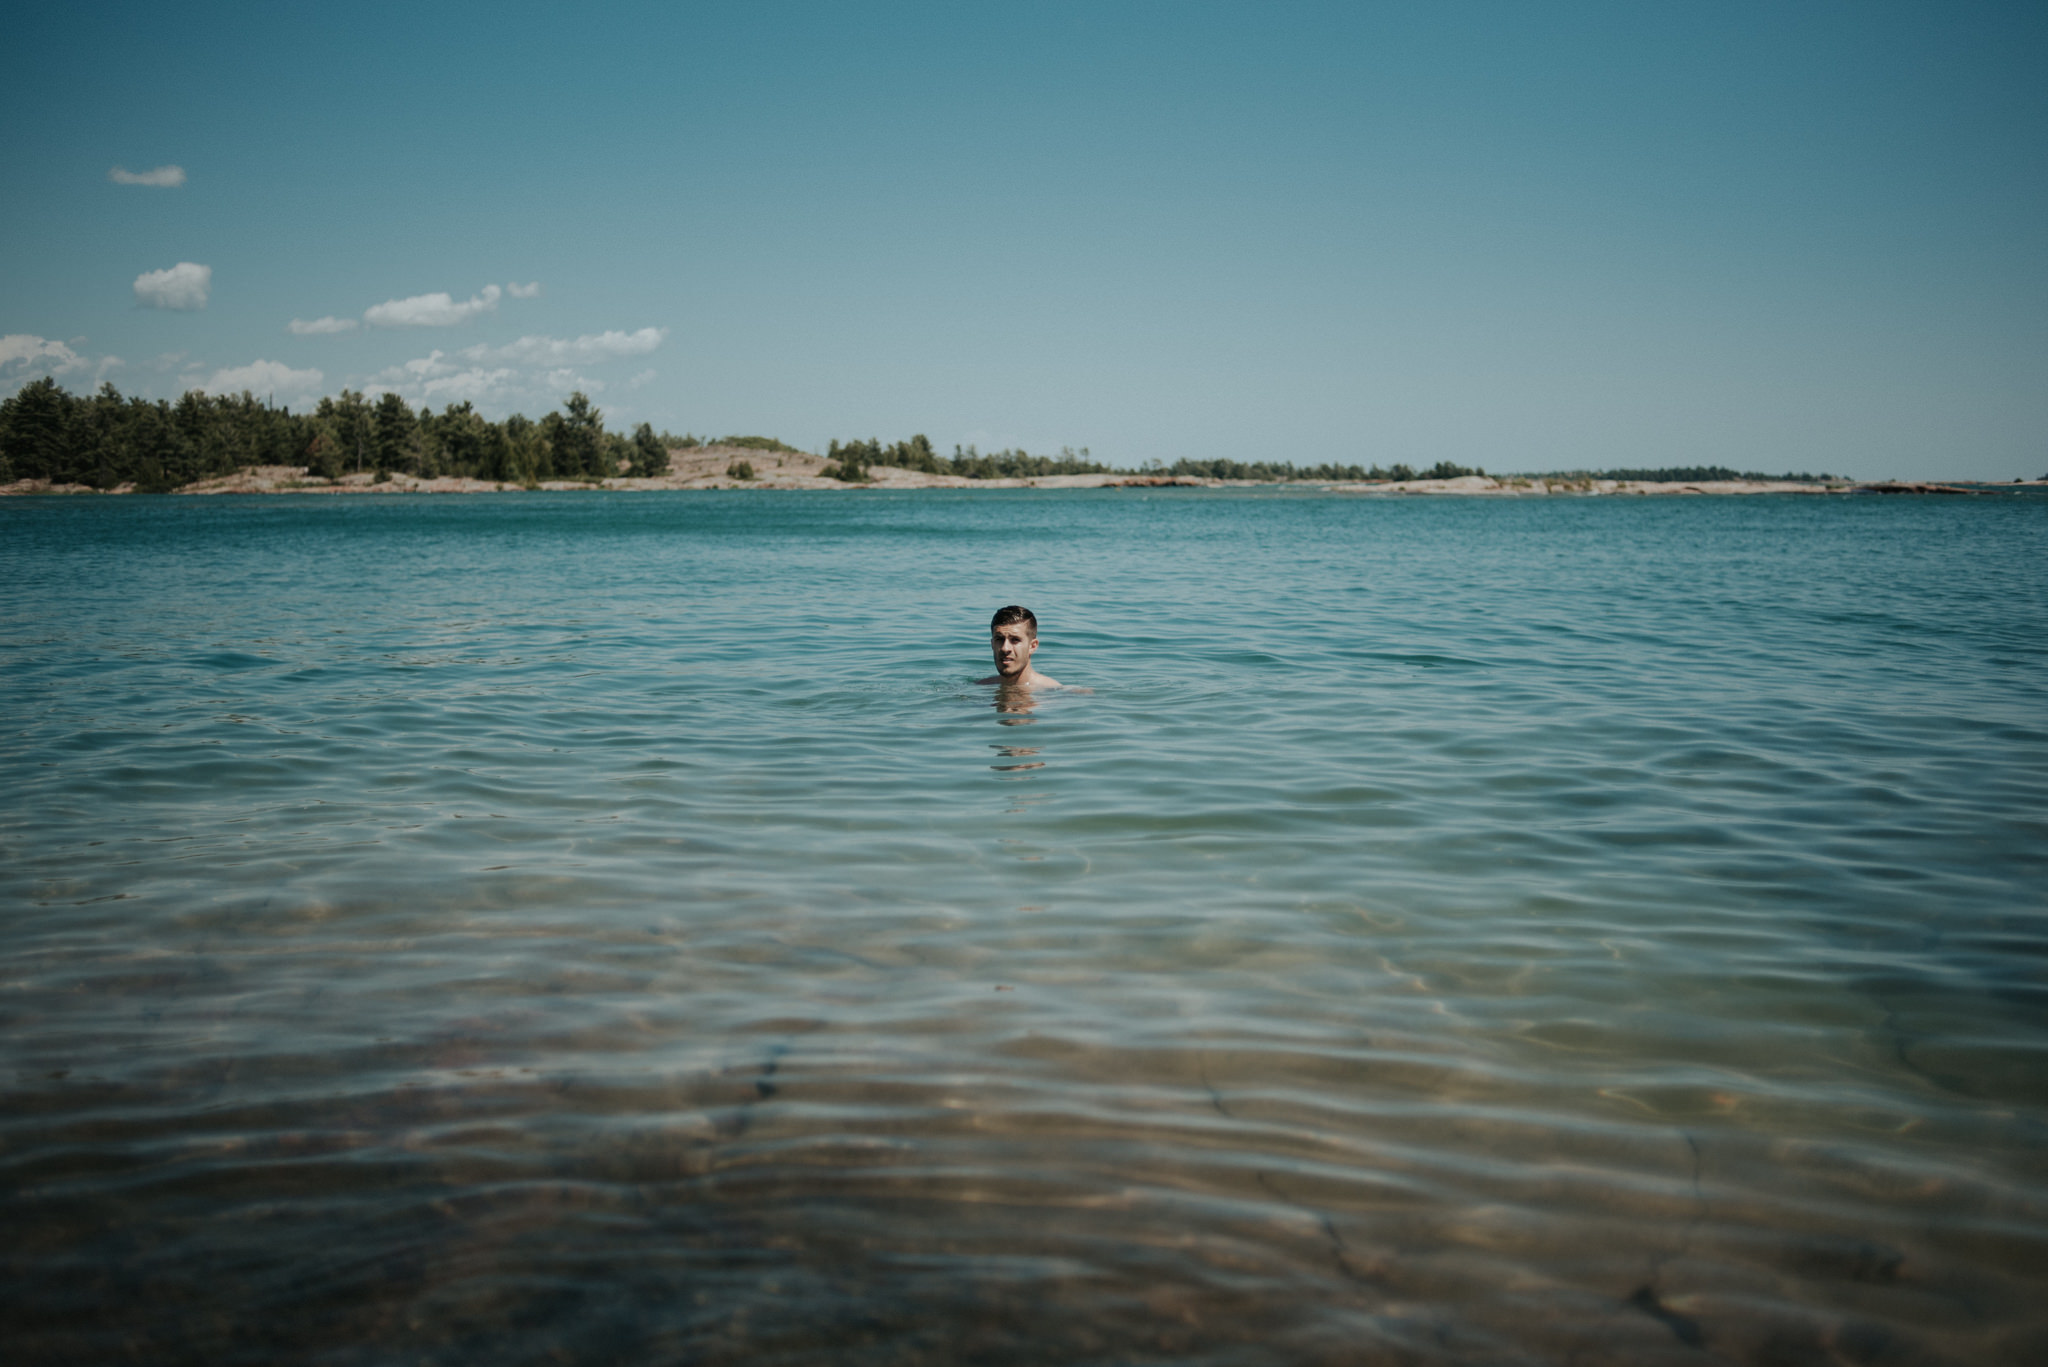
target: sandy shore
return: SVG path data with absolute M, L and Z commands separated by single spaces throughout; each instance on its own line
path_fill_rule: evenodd
M 1132 488 L 1171 487 L 1219 488 L 1276 487 L 1262 482 L 1144 474 L 1091 474 L 979 480 L 875 466 L 869 484 L 848 484 L 822 476 L 827 460 L 808 454 L 714 446 L 671 451 L 669 474 L 655 478 L 617 477 L 601 481 L 550 480 L 536 486 L 545 490 L 809 489 L 854 492 L 877 489 L 954 488 Z M 1764 481 L 1657 482 L 1477 476 L 1360 483 L 1300 481 L 1284 487 L 1355 496 L 1453 495 L 1507 498 L 1606 495 L 1706 495 L 1886 493 L 1970 493 L 1976 490 L 1940 484 Z M 380 484 L 369 474 L 348 474 L 333 482 L 310 476 L 306 467 L 260 466 L 181 487 L 178 495 L 269 494 L 456 494 L 518 491 L 522 486 L 481 480 L 394 475 Z M 133 485 L 98 492 L 83 485 L 54 485 L 46 481 L 20 481 L 0 486 L 0 495 L 132 493 Z M 730 478 L 726 469 L 740 460 L 752 465 L 756 479 Z

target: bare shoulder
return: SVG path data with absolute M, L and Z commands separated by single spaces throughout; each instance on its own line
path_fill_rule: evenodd
M 975 680 L 976 685 L 993 685 L 1029 691 L 1042 690 L 1059 690 L 1072 693 L 1092 693 L 1092 689 L 1066 685 L 1047 675 L 1033 673 L 1029 678 L 1020 680 L 1007 680 L 999 674 Z

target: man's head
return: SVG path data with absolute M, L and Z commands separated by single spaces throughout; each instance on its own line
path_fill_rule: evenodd
M 1010 605 L 1000 609 L 994 614 L 991 624 L 991 646 L 998 675 L 1005 680 L 1019 679 L 1029 673 L 1031 657 L 1037 645 L 1036 619 L 1032 612 L 1020 606 Z

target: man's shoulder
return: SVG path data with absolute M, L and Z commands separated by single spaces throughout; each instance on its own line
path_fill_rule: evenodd
M 1006 680 L 999 674 L 975 680 L 976 685 L 1003 685 L 1028 689 L 1054 689 L 1066 687 L 1050 676 L 1034 673 L 1025 678 L 1013 681 Z

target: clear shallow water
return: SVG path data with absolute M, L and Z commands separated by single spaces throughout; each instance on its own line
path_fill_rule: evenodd
M 2048 500 L 1383 500 L 1270 493 L 967 492 L 279 500 L 12 500 L 0 506 L 0 1319 L 16 1362 L 737 1362 L 2024 1363 L 2048 1351 Z M 1005 714 L 982 688 L 987 613 L 1017 599 L 1040 613 L 1045 671 L 1092 689 Z

